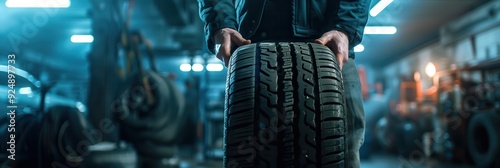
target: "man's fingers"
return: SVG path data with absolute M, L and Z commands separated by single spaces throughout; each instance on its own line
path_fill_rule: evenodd
M 223 36 L 219 37 L 219 42 L 223 42 L 220 44 L 216 44 L 216 47 L 218 47 L 218 50 L 216 56 L 219 60 L 224 61 L 228 59 L 225 57 L 229 57 L 230 53 L 231 44 L 230 37 L 227 33 L 226 35 L 221 35 Z
M 225 50 L 227 50 L 223 47 L 220 47 L 218 52 L 216 56 L 221 62 L 223 62 L 226 67 L 228 66 L 228 64 L 230 56 L 225 55 L 227 54 Z
M 223 47 L 223 54 L 221 58 L 222 58 L 222 60 L 226 66 L 227 68 L 227 64 L 231 55 L 231 39 L 230 35 L 226 35 L 224 38 L 224 41 L 221 47 L 222 49 Z
M 231 53 L 231 43 L 230 38 L 231 37 L 228 36 L 224 37 L 225 39 L 221 47 L 223 48 L 224 54 L 225 57 L 229 57 Z
M 340 69 L 342 69 L 343 65 L 348 61 L 348 44 L 349 44 L 347 36 L 343 32 L 335 30 L 333 30 L 323 34 L 320 38 L 316 39 L 314 42 L 325 46 L 329 48 L 336 56 Z
M 249 40 L 247 40 L 242 37 L 240 33 L 236 32 L 232 32 L 231 35 L 231 39 L 237 46 L 246 45 L 244 44 L 249 44 L 252 42 Z
M 217 58 L 223 62 L 226 66 L 227 68 L 231 53 L 231 48 L 235 46 L 233 45 L 239 46 L 252 43 L 251 42 L 251 41 L 243 38 L 240 33 L 233 29 L 228 28 L 224 28 L 219 30 L 215 33 L 214 40 L 215 44 L 220 44 L 220 47 L 216 50 L 218 51 L 216 55 Z
M 343 66 L 348 60 L 348 54 L 347 49 L 343 49 L 340 47 L 337 49 L 341 51 L 337 52 L 334 52 L 336 56 L 340 69 L 341 71 Z
M 222 46 L 220 46 L 217 51 L 216 57 L 220 60 L 223 61 L 224 55 L 224 50 Z
M 343 66 L 345 62 L 344 61 L 344 56 L 343 56 L 339 54 L 336 55 L 337 58 L 340 70 L 342 70 Z
M 222 57 L 222 60 L 221 60 L 224 64 L 227 68 L 228 67 L 229 57 Z

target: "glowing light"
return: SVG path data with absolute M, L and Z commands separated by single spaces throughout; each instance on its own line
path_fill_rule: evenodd
M 92 35 L 74 35 L 72 36 L 71 37 L 71 42 L 76 43 L 92 43 L 94 39 Z
M 420 81 L 421 77 L 420 73 L 419 72 L 415 72 L 413 77 L 414 77 L 415 82 L 416 81 Z
M 363 52 L 365 48 L 363 48 L 365 47 L 361 44 L 358 45 L 354 47 L 354 52 Z
M 206 67 L 207 71 L 222 71 L 223 69 L 223 65 L 221 64 L 208 64 Z
M 370 15 L 373 17 L 377 16 L 380 12 L 384 10 L 389 4 L 393 2 L 393 0 L 380 0 L 370 11 Z
M 426 65 L 425 70 L 426 74 L 430 77 L 433 77 L 436 73 L 437 69 L 436 71 L 436 66 L 431 62 L 430 62 Z
M 203 65 L 199 64 L 193 64 L 191 68 L 192 68 L 193 71 L 198 72 L 203 71 L 204 68 Z
M 77 102 L 76 107 L 80 112 L 85 112 L 86 110 L 86 106 L 81 102 Z
M 397 28 L 393 26 L 366 26 L 364 32 L 364 34 L 395 34 L 397 32 Z
M 20 94 L 26 94 L 27 95 L 32 93 L 31 87 L 22 87 L 24 88 L 20 88 L 19 91 Z
M 191 70 L 191 65 L 189 64 L 181 64 L 180 66 L 180 70 L 184 72 L 192 71 Z
M 70 7 L 71 3 L 70 0 L 8 0 L 5 2 L 5 6 L 9 8 L 66 8 Z

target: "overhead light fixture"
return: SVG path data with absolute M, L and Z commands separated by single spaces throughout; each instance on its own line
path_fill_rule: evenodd
M 364 34 L 395 34 L 397 32 L 397 28 L 393 26 L 366 26 L 364 30 Z
M 181 64 L 180 66 L 180 70 L 184 72 L 192 71 L 191 70 L 191 65 L 189 64 Z
M 223 69 L 223 65 L 219 63 L 214 63 L 216 64 L 208 64 L 206 67 L 207 71 L 222 71 Z
M 76 107 L 80 112 L 86 112 L 86 106 L 81 102 L 77 102 Z
M 7 0 L 5 3 L 6 7 L 11 8 L 66 8 L 70 7 L 71 3 L 70 0 Z
M 370 11 L 370 15 L 373 17 L 377 16 L 380 12 L 386 8 L 389 4 L 393 2 L 393 0 L 380 0 Z
M 193 64 L 192 66 L 189 64 L 181 64 L 180 66 L 180 70 L 184 72 L 188 72 L 192 70 L 192 71 L 199 72 L 204 70 L 205 68 L 208 71 L 213 71 L 217 72 L 218 71 L 222 71 L 224 68 L 222 64 L 218 63 L 210 63 L 205 67 L 201 64 Z
M 354 47 L 354 52 L 363 52 L 364 50 L 364 46 L 361 44 L 358 45 Z
M 191 68 L 193 71 L 198 72 L 203 71 L 204 68 L 203 65 L 199 64 L 193 64 Z
M 76 43 L 92 43 L 94 39 L 92 35 L 74 35 L 72 36 L 71 37 L 71 42 Z
M 19 89 L 19 94 L 27 94 L 25 95 L 30 94 L 32 93 L 31 87 L 23 87 Z

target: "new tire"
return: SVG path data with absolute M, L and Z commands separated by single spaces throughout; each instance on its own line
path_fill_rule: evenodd
M 329 48 L 313 43 L 296 42 L 284 43 L 259 43 L 242 46 L 236 50 L 230 59 L 226 87 L 224 145 L 225 156 L 223 161 L 225 167 L 257 167 L 261 168 L 290 167 L 344 167 L 345 163 L 346 143 L 346 130 L 342 79 L 336 58 Z

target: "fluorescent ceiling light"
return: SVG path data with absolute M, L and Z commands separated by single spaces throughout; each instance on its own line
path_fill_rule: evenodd
M 395 34 L 397 32 L 397 28 L 393 26 L 366 26 L 364 32 L 364 34 Z
M 389 4 L 393 2 L 393 0 L 380 0 L 370 11 L 370 15 L 373 17 L 377 16 L 380 12 L 386 8 Z
M 363 52 L 364 50 L 364 46 L 361 44 L 358 45 L 354 47 L 354 52 Z
M 20 88 L 19 91 L 20 94 L 27 94 L 25 95 L 30 94 L 32 93 L 31 87 L 22 87 L 24 88 Z
M 69 7 L 71 3 L 70 0 L 7 0 L 5 3 L 5 5 L 9 8 L 67 8 Z
M 92 35 L 73 35 L 71 38 L 71 42 L 76 43 L 92 43 L 94 39 Z
M 181 64 L 180 68 L 182 72 L 187 72 L 191 71 L 191 65 L 187 64 Z
M 189 64 L 181 64 L 180 66 L 180 70 L 184 72 L 192 71 L 191 70 L 191 65 Z
M 223 65 L 219 63 L 215 63 L 217 64 L 208 64 L 206 67 L 207 71 L 222 71 L 223 69 Z
M 193 71 L 198 72 L 203 71 L 204 68 L 203 65 L 199 64 L 193 64 L 191 68 L 192 68 Z
M 86 106 L 81 102 L 77 102 L 76 106 L 79 111 L 81 112 L 85 112 L 86 110 Z

